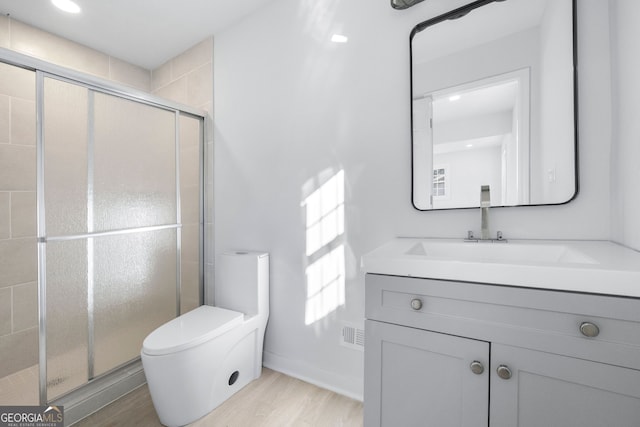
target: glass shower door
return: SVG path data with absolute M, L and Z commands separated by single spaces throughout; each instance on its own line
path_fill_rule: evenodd
M 138 357 L 142 341 L 147 334 L 179 313 L 182 231 L 180 202 L 181 182 L 181 115 L 175 111 L 113 95 L 57 78 L 44 77 L 43 130 L 43 186 L 41 227 L 46 235 L 45 272 L 41 285 L 46 295 L 46 397 L 49 401 L 125 364 Z
M 102 374 L 139 356 L 142 340 L 154 329 L 177 315 L 177 243 L 178 225 L 176 163 L 176 112 L 101 93 L 94 93 L 93 159 L 88 162 L 93 171 L 90 207 L 91 232 L 128 231 L 137 230 L 133 233 L 96 237 L 92 239 L 93 277 L 89 287 L 93 292 L 93 368 L 90 372 L 90 378 Z M 152 227 L 172 227 L 156 230 Z

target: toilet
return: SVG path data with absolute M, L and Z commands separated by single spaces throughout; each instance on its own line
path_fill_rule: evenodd
M 269 313 L 269 254 L 260 252 L 230 252 L 218 256 L 216 267 L 218 272 L 214 295 L 215 306 L 201 306 L 172 320 L 153 331 L 145 338 L 141 352 L 141 359 L 154 406 L 162 424 L 170 427 L 186 425 L 206 415 L 247 384 L 261 375 L 264 335 Z

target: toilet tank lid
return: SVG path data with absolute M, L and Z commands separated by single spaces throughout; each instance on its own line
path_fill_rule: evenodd
M 149 355 L 161 355 L 173 353 L 193 347 L 216 337 L 230 330 L 243 321 L 243 313 L 217 307 L 213 307 L 204 305 L 178 317 L 159 327 L 145 338 L 142 351 Z

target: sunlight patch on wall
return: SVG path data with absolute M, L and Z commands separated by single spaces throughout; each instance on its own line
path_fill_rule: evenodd
M 312 324 L 345 304 L 345 251 L 343 242 L 344 228 L 344 171 L 340 170 L 304 199 L 303 205 L 306 209 L 306 253 L 308 265 L 306 269 L 307 295 L 305 311 L 305 324 Z
M 342 244 L 313 263 L 306 268 L 307 284 L 307 297 L 305 311 L 305 324 L 309 325 L 324 317 L 345 303 L 345 285 L 344 246 Z
M 306 207 L 306 256 L 312 255 L 344 233 L 344 171 L 341 170 L 331 178 L 318 189 L 306 198 L 304 203 Z

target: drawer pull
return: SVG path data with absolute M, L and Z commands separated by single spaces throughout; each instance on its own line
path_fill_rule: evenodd
M 481 375 L 484 371 L 484 367 L 482 363 L 478 361 L 474 361 L 470 364 L 470 368 L 473 373 L 477 375 Z
M 423 303 L 421 299 L 417 298 L 415 298 L 411 300 L 411 308 L 414 310 L 419 310 L 423 307 Z
M 587 337 L 593 338 L 598 336 L 600 331 L 599 330 L 598 326 L 593 323 L 589 322 L 583 322 L 580 326 L 580 330 L 583 335 Z
M 509 367 L 505 365 L 499 365 L 497 369 L 497 375 L 502 379 L 507 380 L 511 378 L 512 377 L 512 373 Z

